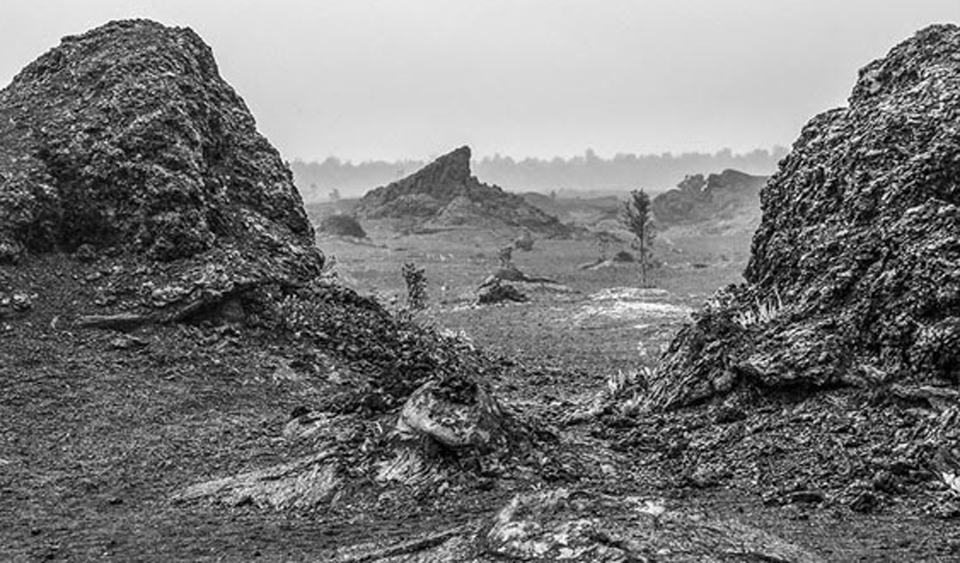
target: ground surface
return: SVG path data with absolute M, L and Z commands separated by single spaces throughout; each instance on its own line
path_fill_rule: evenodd
M 889 492 L 877 492 L 879 507 L 868 515 L 851 511 L 843 487 L 829 488 L 836 474 L 862 471 L 868 481 L 886 454 L 847 437 L 908 430 L 913 412 L 890 415 L 850 393 L 800 402 L 792 398 L 765 398 L 739 415 L 722 418 L 717 407 L 641 420 L 604 413 L 575 424 L 567 416 L 590 403 L 620 372 L 629 377 L 651 363 L 689 312 L 720 286 L 737 281 L 749 250 L 749 235 L 666 234 L 659 255 L 665 265 L 652 275 L 656 290 L 637 290 L 637 269 L 628 263 L 589 271 L 576 267 L 599 257 L 593 241 L 537 241 L 532 252 L 514 252 L 514 263 L 527 274 L 551 278 L 566 287 L 530 287 L 530 303 L 477 308 L 472 291 L 497 267 L 497 250 L 515 235 L 462 231 L 400 235 L 367 224 L 370 242 L 319 239 L 320 248 L 338 259 L 337 269 L 346 283 L 389 302 L 404 300 L 400 265 L 411 261 L 426 269 L 429 304 L 420 321 L 464 334 L 479 346 L 523 369 L 508 370 L 492 384 L 506 406 L 539 417 L 567 443 L 610 460 L 610 472 L 597 476 L 489 480 L 415 498 L 400 494 L 360 495 L 322 510 L 274 511 L 255 507 L 173 502 L 174 495 L 193 483 L 271 466 L 310 453 L 304 444 L 281 437 L 294 409 L 323 401 L 325 382 L 290 376 L 288 358 L 297 352 L 269 334 L 204 326 L 147 327 L 127 338 L 110 331 L 78 329 L 60 321 L 84 292 L 85 266 L 71 261 L 44 263 L 29 271 L 8 270 L 16 285 L 43 295 L 26 318 L 8 323 L 0 337 L 0 560 L 333 560 L 344 559 L 350 545 L 386 546 L 449 528 L 495 512 L 517 491 L 556 483 L 612 493 L 660 496 L 671 506 L 739 520 L 777 534 L 834 561 L 960 560 L 960 527 L 942 511 L 943 491 L 918 468 L 910 468 Z M 51 287 L 74 287 L 77 293 L 45 294 Z M 863 416 L 849 419 L 849 402 Z

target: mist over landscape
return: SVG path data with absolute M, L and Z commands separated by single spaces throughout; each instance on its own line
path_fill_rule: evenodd
M 565 159 L 558 157 L 550 159 L 529 158 L 519 159 L 498 155 L 477 158 L 474 167 L 479 177 L 517 192 L 531 191 L 572 197 L 576 191 L 599 195 L 622 194 L 641 187 L 655 193 L 671 188 L 691 173 L 718 171 L 730 168 L 757 175 L 768 175 L 775 171 L 779 159 L 786 155 L 786 148 L 777 146 L 771 149 L 759 149 L 743 154 L 726 149 L 713 153 L 698 153 L 639 155 L 621 153 L 604 159 L 588 149 L 583 155 Z M 319 162 L 295 160 L 290 163 L 299 190 L 307 202 L 328 199 L 331 191 L 336 190 L 341 197 L 358 197 L 370 189 L 392 182 L 424 166 L 428 162 L 419 160 L 350 162 L 331 157 Z
M 2 0 L 0 9 L 0 561 L 300 561 L 422 563 L 529 561 L 707 563 L 899 561 L 960 561 L 960 5 L 956 0 L 875 1 L 658 0 Z

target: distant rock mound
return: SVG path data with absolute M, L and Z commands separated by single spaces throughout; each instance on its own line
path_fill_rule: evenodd
M 357 219 L 351 215 L 341 214 L 334 214 L 322 218 L 318 226 L 318 231 L 325 234 L 341 237 L 366 238 L 367 234 Z
M 145 19 L 112 22 L 81 35 L 69 37 L 21 71 L 0 94 L 0 263 L 15 263 L 30 255 L 67 252 L 90 261 L 106 256 L 153 264 L 156 270 L 148 272 L 153 289 L 131 274 L 121 283 L 131 291 L 111 290 L 160 308 L 176 303 L 196 307 L 231 293 L 268 283 L 295 284 L 315 276 L 323 267 L 323 256 L 314 245 L 314 233 L 288 170 L 276 149 L 257 131 L 254 119 L 238 94 L 220 76 L 211 50 L 191 29 L 167 27 Z
M 662 224 L 672 225 L 689 224 L 714 219 L 729 218 L 743 214 L 759 215 L 760 205 L 759 191 L 768 177 L 751 175 L 728 168 L 719 174 L 711 174 L 705 178 L 702 174 L 689 175 L 673 189 L 658 195 L 652 201 L 652 207 L 656 220 Z
M 956 385 L 960 380 L 960 54 L 960 28 L 954 25 L 937 25 L 926 28 L 861 70 L 847 107 L 826 112 L 811 120 L 762 192 L 763 220 L 754 238 L 745 286 L 731 287 L 717 294 L 693 323 L 680 331 L 651 381 L 651 406 L 663 409 L 691 404 L 729 391 L 744 383 L 763 388 L 820 388 L 845 384 L 874 385 L 896 382 Z
M 469 147 L 463 146 L 441 157 L 414 174 L 391 184 L 368 192 L 358 203 L 356 210 L 360 216 L 371 219 L 413 219 L 423 226 L 434 227 L 468 226 L 489 228 L 504 227 L 523 227 L 544 235 L 557 236 L 568 234 L 569 229 L 556 218 L 527 203 L 522 196 L 505 192 L 499 187 L 481 183 L 471 173 L 470 164 L 471 152 Z

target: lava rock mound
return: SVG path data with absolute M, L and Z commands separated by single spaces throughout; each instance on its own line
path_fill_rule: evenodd
M 673 189 L 658 195 L 652 200 L 652 208 L 657 221 L 663 224 L 684 224 L 713 219 L 729 217 L 742 213 L 759 212 L 759 191 L 768 178 L 764 176 L 755 176 L 731 169 L 727 169 L 718 174 L 710 174 L 705 179 L 702 173 L 688 176 Z
M 960 27 L 936 24 L 923 30 L 861 70 L 847 107 L 826 112 L 811 120 L 761 193 L 763 220 L 753 239 L 751 258 L 745 273 L 747 285 L 725 288 L 710 301 L 692 325 L 687 325 L 673 342 L 651 382 L 650 406 L 657 408 L 684 406 L 727 392 L 744 382 L 763 388 L 820 388 L 845 384 L 880 385 L 893 381 L 956 385 L 960 380 Z
M 505 227 L 523 227 L 548 236 L 565 236 L 571 230 L 556 218 L 529 204 L 522 196 L 505 192 L 499 187 L 482 183 L 472 174 L 470 166 L 471 152 L 469 147 L 463 146 L 439 158 L 414 174 L 391 184 L 368 192 L 358 203 L 356 211 L 361 217 L 372 219 L 404 219 L 416 221 L 419 225 L 430 228 L 456 227 L 461 226 L 490 228 Z
M 191 29 L 167 27 L 147 20 L 114 21 L 84 34 L 70 37 L 22 70 L 0 94 L 0 261 L 15 262 L 26 252 L 74 251 L 84 245 L 146 255 L 153 260 L 166 261 L 193 257 L 216 248 L 232 247 L 243 253 L 266 250 L 295 258 L 283 261 L 286 270 L 316 270 L 323 258 L 313 247 L 314 235 L 289 171 L 274 148 L 257 132 L 254 119 L 240 97 L 220 76 L 211 50 Z

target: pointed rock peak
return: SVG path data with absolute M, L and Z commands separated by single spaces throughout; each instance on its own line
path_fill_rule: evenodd
M 438 158 L 409 178 L 427 178 L 434 183 L 443 184 L 465 184 L 471 177 L 470 161 L 471 157 L 471 149 L 467 146 L 463 146 Z

